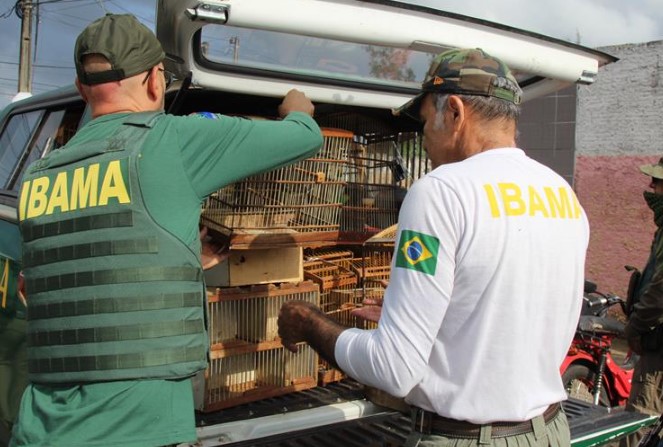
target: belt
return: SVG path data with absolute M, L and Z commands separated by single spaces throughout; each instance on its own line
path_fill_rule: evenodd
M 521 422 L 494 422 L 487 424 L 476 424 L 443 417 L 431 412 L 415 407 L 412 412 L 412 430 L 424 434 L 433 434 L 450 437 L 459 438 L 479 438 L 484 427 L 489 426 L 491 427 L 490 433 L 492 438 L 496 438 L 520 435 L 533 432 L 533 419 Z M 544 423 L 547 424 L 551 421 L 560 413 L 561 406 L 558 402 L 549 406 L 545 411 L 542 416 Z

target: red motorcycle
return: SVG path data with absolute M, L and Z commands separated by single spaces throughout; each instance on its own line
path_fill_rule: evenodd
M 625 310 L 625 301 L 617 295 L 597 291 L 597 285 L 586 280 L 583 307 L 574 338 L 561 368 L 563 382 L 570 397 L 607 407 L 621 406 L 625 404 L 629 395 L 635 360 L 629 351 L 622 365 L 615 361 L 611 352 L 614 338 L 623 336 L 624 324 L 607 316 L 608 309 L 616 304 Z

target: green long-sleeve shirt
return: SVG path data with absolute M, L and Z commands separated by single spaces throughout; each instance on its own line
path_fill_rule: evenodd
M 202 202 L 206 196 L 224 186 L 248 176 L 312 156 L 322 145 L 322 134 L 314 120 L 305 113 L 293 112 L 281 121 L 258 120 L 221 116 L 211 119 L 198 116 L 177 117 L 165 115 L 155 124 L 144 144 L 139 165 L 139 177 L 146 207 L 157 223 L 191 247 L 200 246 L 198 227 Z M 193 396 L 190 380 L 144 380 L 140 381 L 122 381 L 64 386 L 30 385 L 24 395 L 12 446 L 66 445 L 70 447 L 120 446 L 131 447 L 166 445 L 195 440 Z M 85 125 L 67 145 L 110 138 L 127 114 L 113 114 L 100 117 Z

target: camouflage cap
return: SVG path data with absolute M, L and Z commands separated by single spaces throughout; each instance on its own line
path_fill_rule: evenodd
M 130 77 L 154 67 L 166 57 L 160 43 L 152 31 L 138 21 L 132 14 L 108 14 L 96 20 L 86 27 L 77 38 L 75 48 L 75 65 L 78 78 L 82 84 L 91 85 L 121 80 Z M 83 65 L 84 56 L 92 54 L 100 54 L 107 58 L 112 66 L 111 70 L 92 73 L 85 72 Z
M 439 54 L 432 62 L 421 88 L 421 93 L 393 112 L 396 116 L 402 113 L 418 118 L 420 104 L 426 94 L 431 93 L 475 95 L 496 97 L 520 105 L 522 92 L 516 80 L 505 63 L 477 48 L 478 49 L 452 49 Z
M 641 172 L 651 177 L 658 179 L 663 179 L 663 157 L 661 157 L 657 164 L 650 164 L 644 165 L 639 168 Z

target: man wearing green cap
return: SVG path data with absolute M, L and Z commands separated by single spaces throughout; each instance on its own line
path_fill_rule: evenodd
M 401 208 L 390 279 L 377 330 L 343 329 L 314 307 L 301 302 L 284 303 L 279 316 L 279 333 L 285 345 L 295 349 L 294 343 L 307 340 L 323 357 L 336 362 L 345 373 L 365 384 L 405 400 L 412 408 L 412 431 L 406 446 L 570 446 L 568 423 L 559 403 L 567 397 L 558 371 L 573 336 L 581 308 L 585 257 L 589 234 L 587 218 L 569 184 L 550 169 L 533 160 L 515 145 L 521 90 L 505 63 L 479 49 L 456 49 L 441 54 L 433 61 L 420 94 L 398 111 L 423 120 L 424 147 L 434 170 L 411 186 Z
M 207 367 L 208 342 L 199 230 L 200 208 L 205 197 L 228 183 L 314 155 L 322 143 L 322 133 L 312 117 L 314 106 L 302 92 L 291 90 L 280 105 L 281 121 L 257 121 L 215 115 L 213 120 L 195 116 L 179 117 L 163 114 L 166 81 L 163 63 L 164 53 L 154 34 L 130 15 L 108 15 L 90 24 L 78 37 L 75 48 L 76 86 L 91 108 L 92 119 L 64 146 L 29 166 L 23 178 L 19 207 L 26 289 L 30 299 L 28 329 L 28 366 L 30 383 L 22 399 L 18 422 L 13 431 L 12 446 L 158 446 L 196 441 L 191 377 Z
M 663 156 L 658 163 L 640 166 L 640 171 L 651 178 L 650 191 L 644 191 L 645 201 L 654 214 L 654 221 L 657 227 L 652 243 L 650 255 L 642 274 L 637 276 L 637 280 L 629 289 L 629 319 L 625 332 L 629 347 L 640 356 L 635 367 L 630 394 L 626 407 L 627 410 L 656 415 L 663 413 L 663 236 Z M 621 446 L 627 447 L 636 446 L 644 433 L 638 432 L 622 440 Z

